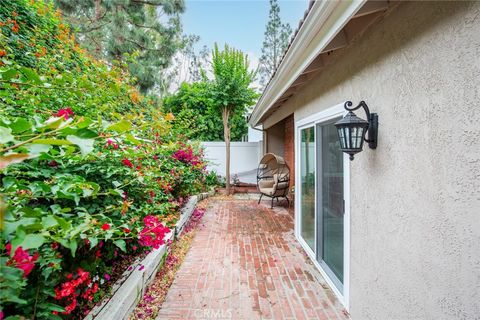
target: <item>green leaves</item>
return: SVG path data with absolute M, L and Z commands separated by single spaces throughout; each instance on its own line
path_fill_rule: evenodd
M 23 82 L 30 82 L 39 85 L 43 83 L 38 74 L 32 69 L 24 67 L 21 67 L 19 70 L 21 75 L 20 80 Z
M 68 135 L 67 138 L 68 141 L 76 145 L 80 148 L 82 155 L 85 155 L 89 153 L 93 150 L 94 143 L 94 139 L 85 139 L 72 135 Z
M 31 129 L 32 127 L 31 123 L 27 120 L 23 118 L 18 118 L 14 120 L 14 122 L 10 125 L 10 129 L 11 127 L 13 133 L 18 134 L 26 131 Z
M 0 7 L 0 21 L 17 20 L 20 26 L 18 32 L 12 32 L 12 25 L 0 25 L 0 47 L 5 50 L 0 69 L 0 160 L 1 176 L 0 195 L 1 227 L 0 238 L 0 306 L 11 316 L 21 318 L 56 318 L 51 311 L 63 311 L 54 303 L 65 304 L 67 299 L 54 300 L 54 288 L 58 288 L 66 279 L 67 274 L 81 267 L 93 276 L 111 272 L 112 266 L 119 260 L 150 249 L 138 243 L 138 234 L 145 226 L 143 218 L 148 214 L 155 214 L 160 220 L 175 221 L 178 204 L 173 200 L 201 190 L 204 174 L 201 160 L 194 165 L 174 161 L 171 155 L 181 147 L 176 142 L 175 130 L 170 130 L 175 122 L 158 111 L 158 99 L 141 96 L 126 68 L 139 65 L 137 60 L 145 56 L 133 56 L 128 66 L 115 63 L 107 65 L 84 54 L 68 34 L 49 4 L 43 1 L 22 1 L 3 1 Z M 26 251 L 22 254 L 39 258 L 29 265 L 32 269 L 25 280 L 22 271 L 15 266 L 13 257 L 6 257 L 6 243 L 12 244 L 13 256 L 19 245 Z M 147 59 L 163 64 L 156 51 Z M 80 310 L 86 303 L 79 294 L 77 301 Z M 148 87 L 147 79 L 143 78 L 139 82 Z M 192 122 L 197 113 L 193 112 L 189 117 Z M 183 139 L 182 148 L 189 144 Z M 18 16 L 12 17 L 14 11 Z
M 123 240 L 118 240 L 114 241 L 114 244 L 124 252 L 128 252 L 126 250 L 126 242 Z
M 132 129 L 132 127 L 131 123 L 125 120 L 121 120 L 121 121 L 114 124 L 110 125 L 105 129 L 109 131 L 114 131 L 120 133 L 122 133 L 128 131 Z
M 28 302 L 24 299 L 20 298 L 21 293 L 26 284 L 26 281 L 23 277 L 23 273 L 20 269 L 6 265 L 8 258 L 0 255 L 0 279 L 3 279 L 0 282 L 0 305 L 4 305 L 7 303 L 25 304 Z
M 57 146 L 66 145 L 71 145 L 74 143 L 72 142 L 67 140 L 61 139 L 50 138 L 48 139 L 37 139 L 32 141 L 33 144 L 37 144 L 54 145 L 59 145 Z
M 14 140 L 14 136 L 10 133 L 13 131 L 9 128 L 5 128 L 7 127 L 0 126 L 0 144 L 6 144 Z
M 21 246 L 24 250 L 33 249 L 37 249 L 41 246 L 43 245 L 46 240 L 45 237 L 39 234 L 27 234 L 23 237 L 17 238 L 12 242 L 13 247 L 15 248 Z

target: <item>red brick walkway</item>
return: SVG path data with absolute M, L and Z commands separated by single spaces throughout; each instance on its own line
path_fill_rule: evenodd
M 159 319 L 347 319 L 340 304 L 326 285 L 318 272 L 303 252 L 293 235 L 293 218 L 285 209 L 278 207 L 271 210 L 266 205 L 257 205 L 255 200 L 221 199 L 216 198 L 209 200 L 210 204 L 183 264 L 177 274 L 159 314 Z

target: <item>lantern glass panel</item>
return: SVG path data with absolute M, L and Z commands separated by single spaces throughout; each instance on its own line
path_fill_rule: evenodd
M 349 127 L 345 127 L 346 144 L 346 148 L 349 149 L 351 148 L 351 129 Z
M 345 147 L 345 137 L 343 129 L 345 128 L 342 127 L 337 129 L 338 133 L 341 146 L 342 149 L 346 148 Z
M 362 145 L 362 141 L 364 129 L 363 127 L 357 127 L 355 128 L 355 132 L 354 139 L 355 143 L 353 148 L 357 149 L 361 149 Z

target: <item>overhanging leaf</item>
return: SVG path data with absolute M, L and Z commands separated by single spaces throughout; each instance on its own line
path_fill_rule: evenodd
M 94 144 L 94 139 L 85 139 L 72 135 L 67 135 L 67 140 L 76 145 L 80 148 L 82 155 L 85 155 L 89 153 L 93 150 Z
M 124 252 L 126 252 L 126 244 L 124 240 L 117 240 L 113 242 L 115 243 L 114 244 Z
M 24 132 L 28 130 L 32 127 L 31 123 L 27 120 L 23 118 L 17 118 L 10 126 L 10 127 L 14 133 L 19 133 Z
M 72 239 L 70 242 L 70 247 L 69 245 L 71 252 L 72 256 L 75 257 L 75 255 L 78 245 L 76 241 L 77 240 Z
M 132 127 L 132 126 L 130 122 L 125 120 L 121 120 L 121 121 L 111 125 L 106 128 L 106 130 L 113 131 L 117 131 L 115 132 L 121 133 L 125 132 L 131 129 Z
M 125 139 L 126 137 L 126 140 L 136 145 L 142 144 L 141 143 L 141 141 L 140 141 L 134 137 L 134 136 L 130 134 L 126 134 Z
M 67 140 L 61 139 L 56 139 L 50 138 L 52 139 L 37 139 L 31 142 L 34 144 L 38 144 L 55 145 L 71 145 L 74 143 L 72 142 Z
M 36 84 L 42 84 L 42 81 L 39 76 L 34 70 L 25 67 L 21 67 L 23 68 L 20 68 L 20 72 L 21 72 L 23 76 L 23 80 L 30 81 Z
M 34 156 L 27 154 L 13 153 L 15 154 L 10 154 L 3 156 L 0 157 L 0 169 L 3 169 L 7 167 L 8 165 L 21 162 Z
M 40 247 L 45 241 L 45 237 L 39 234 L 27 234 L 23 240 L 19 245 L 20 246 L 25 250 L 30 249 L 36 249 Z
M 5 144 L 14 140 L 14 136 L 11 134 L 12 130 L 12 129 L 1 126 L 0 127 L 0 142 L 1 144 Z
M 52 147 L 51 145 L 43 144 L 30 144 L 32 145 L 28 145 L 28 150 L 31 155 L 38 155 L 42 153 L 47 153 Z

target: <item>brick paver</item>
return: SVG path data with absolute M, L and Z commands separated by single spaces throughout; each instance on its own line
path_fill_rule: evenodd
M 268 208 L 267 203 L 259 205 L 254 200 L 229 199 L 216 198 L 212 199 L 183 264 L 180 268 L 161 308 L 158 319 L 347 319 L 340 304 L 327 286 L 319 273 L 304 253 L 293 234 L 293 215 L 283 208 L 277 206 L 272 210 Z

